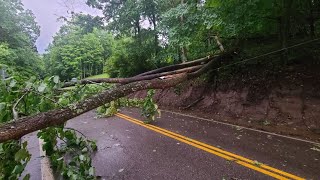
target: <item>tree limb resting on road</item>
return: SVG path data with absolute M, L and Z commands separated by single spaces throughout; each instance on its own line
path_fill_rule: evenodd
M 161 79 L 157 78 L 149 80 L 136 80 L 136 82 L 132 82 L 127 84 L 121 85 L 110 90 L 106 90 L 66 108 L 53 110 L 46 112 L 41 113 L 31 116 L 21 118 L 14 121 L 9 122 L 0 126 L 0 143 L 4 142 L 9 140 L 18 139 L 27 134 L 32 132 L 46 128 L 52 126 L 60 125 L 71 119 L 96 108 L 107 103 L 135 92 L 147 89 L 163 89 L 167 88 L 172 87 L 182 82 L 198 77 L 206 72 L 210 69 L 215 65 L 220 66 L 223 59 L 232 56 L 233 52 L 228 52 L 216 57 L 212 59 L 206 64 L 200 67 L 194 68 L 192 72 L 185 71 L 175 74 L 171 76 L 167 79 Z M 151 73 L 158 72 L 160 70 L 155 70 Z M 160 68 L 162 73 L 164 68 Z

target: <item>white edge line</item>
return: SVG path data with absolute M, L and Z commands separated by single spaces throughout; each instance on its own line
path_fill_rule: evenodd
M 45 153 L 42 149 L 43 141 L 42 139 L 38 138 L 39 140 L 39 146 L 41 161 L 40 160 L 41 166 L 41 179 L 44 180 L 54 180 L 53 172 L 50 166 L 50 161 L 48 157 L 47 157 Z
M 224 122 L 216 121 L 217 120 L 208 119 L 200 117 L 198 117 L 191 115 L 175 112 L 167 110 L 161 110 L 161 111 L 184 116 L 207 121 L 212 122 L 219 124 L 221 124 L 234 127 L 241 127 L 243 129 L 249 130 L 262 133 L 276 136 L 293 140 L 300 141 L 304 142 L 309 143 L 320 146 L 320 143 L 319 143 L 312 141 L 302 139 L 288 136 L 278 134 L 265 131 L 255 129 L 242 126 L 232 124 Z

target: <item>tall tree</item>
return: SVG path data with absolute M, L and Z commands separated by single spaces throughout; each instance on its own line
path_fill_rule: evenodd
M 0 43 L 3 46 L 7 46 L 10 53 L 6 59 L 2 59 L 2 63 L 16 68 L 20 71 L 25 72 L 28 74 L 36 74 L 37 72 L 41 72 L 42 64 L 43 64 L 40 58 L 36 52 L 35 42 L 38 37 L 40 33 L 40 29 L 35 21 L 35 17 L 30 10 L 24 10 L 23 5 L 20 0 L 4 0 L 0 2 Z

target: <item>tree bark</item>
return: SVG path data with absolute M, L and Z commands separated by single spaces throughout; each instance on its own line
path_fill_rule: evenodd
M 183 45 L 181 48 L 181 60 L 182 62 L 186 62 L 187 60 L 187 54 L 186 56 L 187 52 L 185 45 L 184 47 Z
M 224 52 L 224 48 L 221 42 L 220 41 L 218 36 L 214 36 L 214 37 L 219 48 L 221 52 Z
M 285 49 L 286 48 L 288 47 L 288 39 L 290 31 L 290 11 L 292 3 L 292 0 L 282 0 L 283 12 L 283 13 L 280 19 L 280 34 L 281 48 Z M 288 60 L 288 52 L 285 50 L 282 55 L 282 62 L 286 64 Z
M 156 16 L 154 12 L 152 14 L 152 21 L 154 29 L 154 42 L 155 54 L 158 54 L 158 48 L 159 50 L 158 46 L 159 44 L 158 40 L 157 25 Z

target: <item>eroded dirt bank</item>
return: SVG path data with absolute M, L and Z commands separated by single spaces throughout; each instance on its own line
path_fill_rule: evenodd
M 259 69 L 255 72 L 244 75 L 234 76 L 219 80 L 220 77 L 215 74 L 210 77 L 200 78 L 194 81 L 182 84 L 177 87 L 157 91 L 155 98 L 161 108 L 173 110 L 222 121 L 227 121 L 236 124 L 294 136 L 298 136 L 319 141 L 320 137 L 320 69 L 318 64 L 310 64 L 307 66 L 293 65 L 281 70 L 263 71 L 259 71 Z M 138 98 L 145 97 L 146 91 L 142 91 L 131 96 Z

